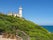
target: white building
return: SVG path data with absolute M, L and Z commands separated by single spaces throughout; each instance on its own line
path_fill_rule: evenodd
M 18 17 L 22 17 L 22 7 L 20 5 L 19 10 L 17 14 L 15 12 L 14 14 L 12 13 L 7 14 L 10 16 L 14 15 L 13 16 L 15 17 L 17 16 Z

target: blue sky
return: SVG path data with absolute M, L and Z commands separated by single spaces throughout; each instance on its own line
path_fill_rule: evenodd
M 2 12 L 6 14 L 9 12 L 16 12 L 17 14 L 19 6 L 22 5 L 23 9 L 23 17 L 36 23 L 36 24 L 43 25 L 53 25 L 53 0 L 0 0 L 0 12 Z

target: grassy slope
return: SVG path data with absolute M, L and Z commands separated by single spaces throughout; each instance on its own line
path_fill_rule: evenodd
M 0 14 L 0 30 L 3 30 L 3 32 L 14 34 L 16 33 L 14 32 L 18 29 L 25 32 L 27 34 L 31 37 L 31 40 L 52 40 L 52 36 L 51 35 L 47 30 L 36 24 L 23 18 L 16 17 L 4 15 L 2 14 Z

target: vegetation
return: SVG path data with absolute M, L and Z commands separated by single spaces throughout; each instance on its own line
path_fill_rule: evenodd
M 16 17 L 4 15 L 5 14 L 0 14 L 0 33 L 7 33 L 9 36 L 9 34 L 16 35 L 17 32 L 18 34 L 19 36 L 22 35 L 21 37 L 25 35 L 20 32 L 18 32 L 16 31 L 19 30 L 25 32 L 29 37 L 30 35 L 30 40 L 53 40 L 52 36 L 53 38 L 53 34 L 48 32 L 46 29 L 30 21 L 23 18 Z M 25 38 L 24 40 L 26 40 Z

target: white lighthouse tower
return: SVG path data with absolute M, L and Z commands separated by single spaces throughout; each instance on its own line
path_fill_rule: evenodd
M 14 17 L 20 17 L 21 18 L 22 17 L 22 10 L 23 9 L 22 6 L 19 7 L 18 13 L 10 13 L 7 15 L 12 16 L 13 15 Z M 20 0 L 21 1 L 21 0 Z M 21 2 L 20 3 L 21 3 Z
M 18 14 L 19 12 L 19 17 L 22 17 L 22 6 L 19 7 L 19 11 Z

